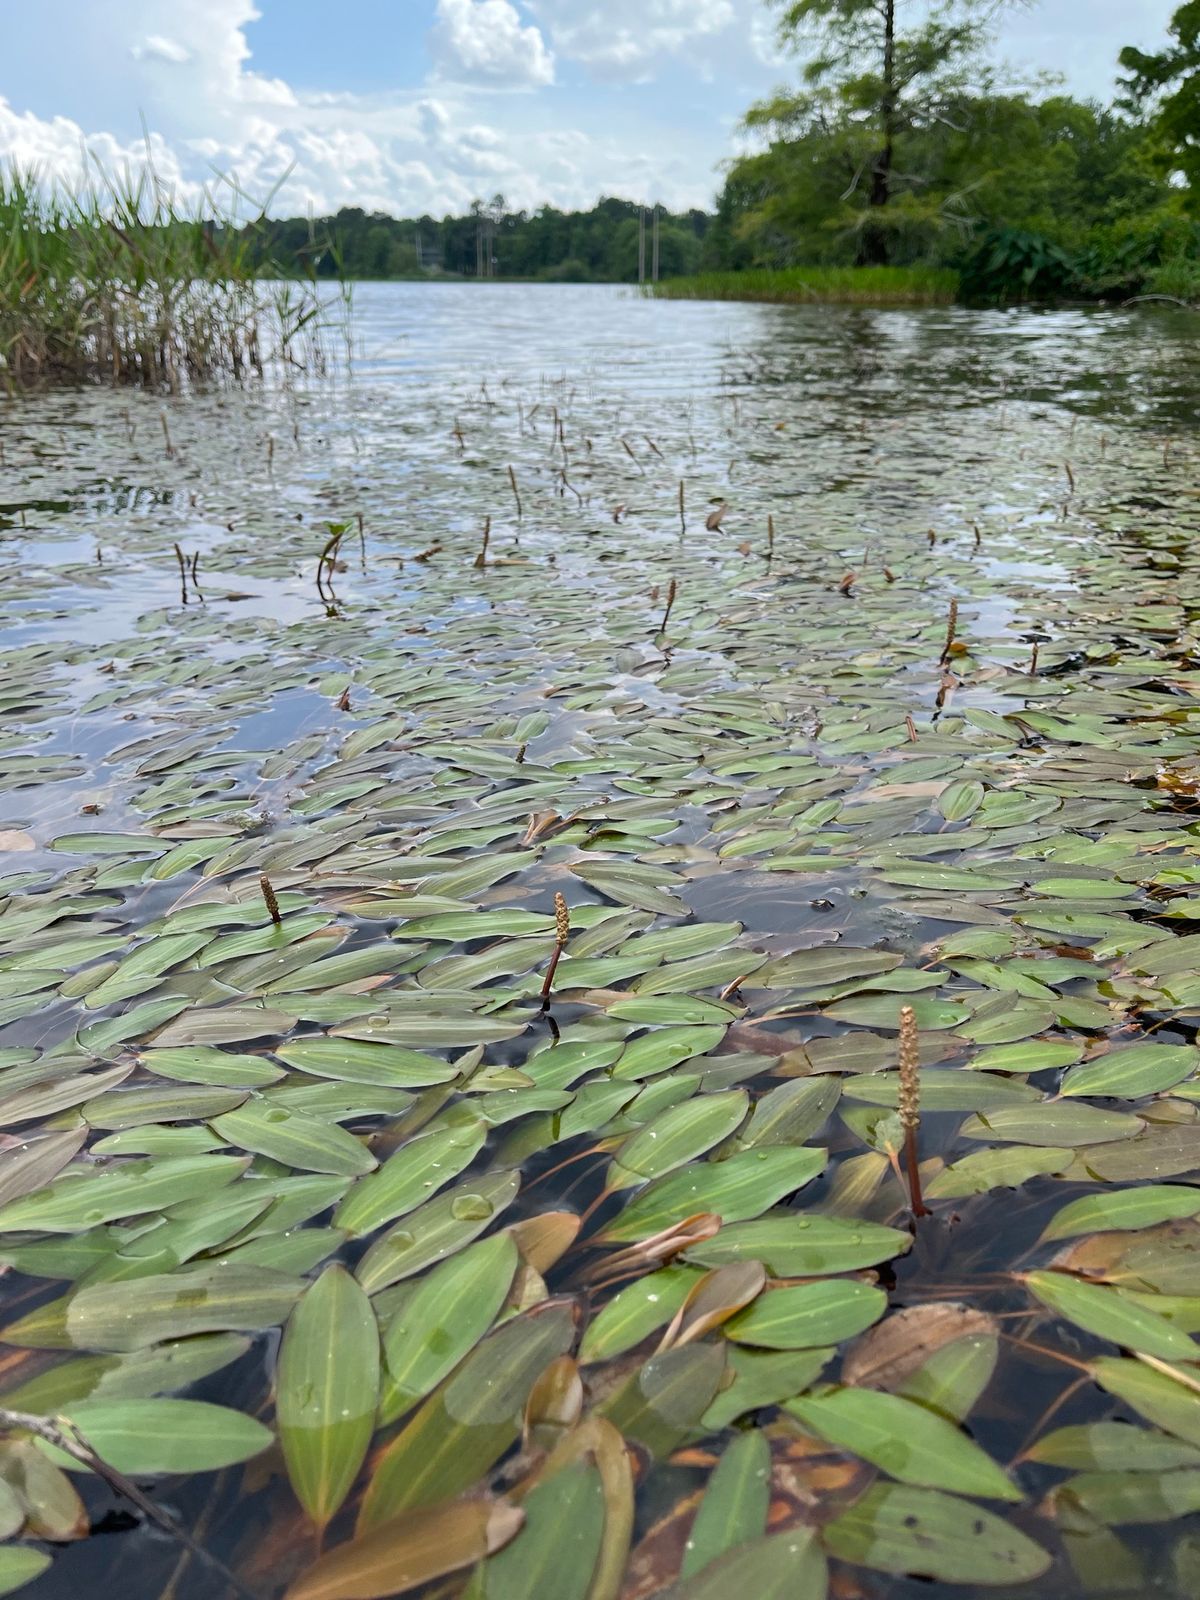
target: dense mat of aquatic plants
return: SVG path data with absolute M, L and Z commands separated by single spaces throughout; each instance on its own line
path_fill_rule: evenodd
M 902 1594 L 918 1576 L 941 1592 L 1195 1594 L 1200 1564 L 1200 1100 L 1197 794 L 1200 790 L 1200 606 L 1193 443 L 999 396 L 913 412 L 860 370 L 856 398 L 765 346 L 756 366 L 731 356 L 694 404 L 562 384 L 459 384 L 418 406 L 369 392 L 157 402 L 47 397 L 5 418 L 1 976 L 0 1353 L 0 1589 L 121 1582 L 128 1592 L 347 1600 L 420 1590 L 481 1600 Z M 918 1020 L 926 1217 L 914 1229 L 900 1176 L 896 1038 L 902 1006 Z M 539 998 L 563 929 L 555 894 L 570 910 L 548 1010 Z M 89 1448 L 118 1478 L 86 1471 Z

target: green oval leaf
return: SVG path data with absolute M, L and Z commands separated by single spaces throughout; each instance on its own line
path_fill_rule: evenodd
M 914 1401 L 877 1390 L 843 1388 L 787 1402 L 786 1409 L 823 1439 L 874 1464 L 906 1484 L 930 1488 L 954 1486 L 967 1493 L 1008 1500 L 1021 1500 L 1021 1493 L 989 1456 L 951 1423 Z
M 323 1528 L 345 1499 L 362 1464 L 373 1433 L 380 1380 L 379 1332 L 369 1299 L 354 1278 L 340 1265 L 331 1265 L 304 1294 L 291 1313 L 281 1342 L 276 1379 L 276 1412 L 285 1463 L 294 1492 L 318 1528 Z

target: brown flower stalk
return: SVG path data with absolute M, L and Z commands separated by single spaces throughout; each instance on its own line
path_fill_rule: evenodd
M 658 630 L 659 634 L 665 633 L 671 611 L 675 601 L 677 590 L 676 579 L 672 577 L 669 582 L 667 592 L 666 607 Z
M 273 924 L 278 927 L 282 921 L 279 905 L 273 886 L 265 873 L 261 873 L 259 881 L 262 894 L 266 908 Z
M 570 918 L 568 904 L 561 892 L 556 892 L 554 897 L 555 919 L 555 947 L 545 974 L 541 994 L 543 1005 L 548 1004 L 556 969 L 570 932 Z
M 920 1123 L 920 1068 L 916 1018 L 913 1007 L 906 1005 L 900 1008 L 899 1049 L 899 1117 L 904 1130 L 905 1161 L 910 1195 L 910 1206 L 914 1218 L 932 1214 L 924 1204 L 921 1192 L 917 1135 Z
M 949 660 L 955 640 L 958 614 L 958 603 L 957 598 L 952 598 L 949 605 L 946 640 L 939 659 L 939 664 L 944 664 Z

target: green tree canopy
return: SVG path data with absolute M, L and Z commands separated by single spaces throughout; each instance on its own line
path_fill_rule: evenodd
M 950 119 L 964 96 L 992 86 L 984 52 L 992 37 L 994 17 L 1006 0 L 1001 0 L 901 0 L 782 0 L 780 35 L 784 43 L 803 57 L 802 88 L 753 107 L 746 124 L 828 146 L 833 165 L 848 176 L 841 194 L 845 225 L 856 230 L 859 263 L 884 263 L 894 254 L 893 233 L 921 209 L 930 175 L 913 158 L 915 136 L 926 135 Z
M 1174 14 L 1167 30 L 1172 42 L 1161 52 L 1148 53 L 1129 46 L 1122 51 L 1119 60 L 1126 73 L 1121 81 L 1131 107 L 1141 111 L 1150 110 L 1163 164 L 1185 176 L 1193 207 L 1200 206 L 1200 0 L 1187 0 Z

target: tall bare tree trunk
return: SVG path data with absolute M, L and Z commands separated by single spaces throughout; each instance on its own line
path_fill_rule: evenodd
M 858 254 L 858 265 L 886 265 L 889 258 L 888 232 L 881 219 L 873 214 L 882 210 L 890 201 L 896 125 L 897 91 L 895 72 L 895 0 L 885 0 L 883 15 L 884 29 L 882 72 L 883 90 L 880 107 L 882 143 L 872 165 L 868 213 L 860 235 Z

